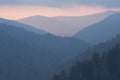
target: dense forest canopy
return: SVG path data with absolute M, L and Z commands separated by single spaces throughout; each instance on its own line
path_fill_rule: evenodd
M 64 72 L 66 71 L 61 71 L 61 73 L 54 76 L 52 80 L 120 80 L 120 46 L 119 42 L 120 42 L 119 40 L 118 43 L 113 47 L 106 52 L 102 53 L 102 55 L 99 54 L 99 52 L 93 51 L 93 53 L 92 58 L 88 60 L 88 59 L 81 62 L 77 61 L 76 64 L 74 64 L 71 68 L 69 73 Z M 115 41 L 117 39 L 119 38 L 117 38 L 112 40 Z

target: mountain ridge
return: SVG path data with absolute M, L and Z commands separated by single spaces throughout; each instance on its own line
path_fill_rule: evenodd
M 38 79 L 44 80 L 48 80 L 53 74 L 55 72 L 59 69 L 58 68 L 60 69 L 60 65 L 64 64 L 65 63 L 80 52 L 82 53 L 85 50 L 91 45 L 81 40 L 68 37 L 59 37 L 51 34 L 41 35 L 35 33 L 30 31 L 28 31 L 21 27 L 17 27 L 14 25 L 7 25 L 7 22 L 6 24 L 0 23 L 0 61 L 1 65 L 0 68 L 2 71 L 2 75 L 0 79 L 4 80 L 15 80 L 13 79 L 20 80 L 27 80 L 25 79 L 34 80 L 40 80 Z
M 49 34 L 49 33 L 39 29 L 37 29 L 29 25 L 17 22 L 14 20 L 9 20 L 4 18 L 0 18 L 0 23 L 9 25 L 23 28 L 28 31 L 29 31 L 39 34 L 44 35 L 45 34 Z
M 37 16 L 39 15 L 35 16 L 29 17 L 18 20 L 17 21 L 22 23 L 31 25 L 35 27 L 43 30 L 54 34 L 60 36 L 72 36 L 78 32 L 82 29 L 88 26 L 98 22 L 104 19 L 110 15 L 111 15 L 116 12 L 108 11 L 106 12 L 100 13 L 92 15 L 82 16 L 70 16 L 66 17 L 68 16 L 64 16 L 58 17 L 60 16 L 56 17 L 51 17 Z
M 120 34 L 120 22 L 119 24 L 120 18 L 120 13 L 118 13 L 120 12 L 116 13 L 110 16 L 104 20 L 88 27 L 77 33 L 74 37 L 83 39 L 84 40 L 93 44 L 97 44 L 98 43 L 103 42 L 110 39 L 115 36 L 115 35 Z

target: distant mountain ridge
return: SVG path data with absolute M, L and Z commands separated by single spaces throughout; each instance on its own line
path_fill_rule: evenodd
M 3 19 L 5 18 L 0 18 L 0 23 L 3 24 L 7 25 L 12 26 L 23 28 L 28 31 L 30 31 L 38 34 L 45 35 L 43 34 L 47 34 L 49 33 L 39 29 L 37 29 L 29 25 L 20 23 L 13 20 Z
M 100 21 L 105 19 L 107 17 L 113 14 L 114 13 L 116 12 L 109 11 L 107 12 L 105 12 L 91 15 L 83 16 L 67 16 L 69 17 L 65 16 L 51 17 L 38 16 L 40 15 L 24 18 L 16 21 L 26 24 L 31 25 L 37 28 L 41 29 L 50 33 L 52 33 L 59 36 L 72 36 L 83 29 L 84 28 Z
M 118 34 L 120 34 L 120 13 L 118 13 L 120 12 L 116 13 L 110 16 L 104 20 L 100 22 L 90 26 L 77 33 L 74 37 L 79 38 L 88 42 L 92 43 L 93 44 L 97 44 L 101 42 L 103 42 L 110 39 Z

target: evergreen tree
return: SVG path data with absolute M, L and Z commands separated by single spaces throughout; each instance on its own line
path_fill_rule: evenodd
M 99 53 L 97 53 L 93 54 L 92 59 L 81 62 L 77 62 L 77 64 L 73 65 L 70 71 L 70 73 L 68 79 L 69 80 L 120 80 L 120 45 L 117 44 L 117 45 L 110 50 L 106 53 L 103 53 L 103 55 L 99 55 Z M 62 72 L 62 76 L 60 73 L 59 79 L 58 78 L 58 77 L 55 79 L 53 80 L 66 80 L 68 78 L 65 78 L 65 72 Z

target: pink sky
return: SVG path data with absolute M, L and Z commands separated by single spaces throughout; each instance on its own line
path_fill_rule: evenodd
M 14 19 L 18 19 L 30 16 L 38 15 L 51 17 L 54 16 L 80 16 L 93 14 L 106 11 L 109 10 L 111 9 L 109 9 L 104 7 L 98 6 L 82 6 L 78 5 L 68 6 L 61 8 L 48 7 L 36 6 L 17 6 L 13 5 L 15 6 L 0 6 L 0 16 L 1 18 Z

